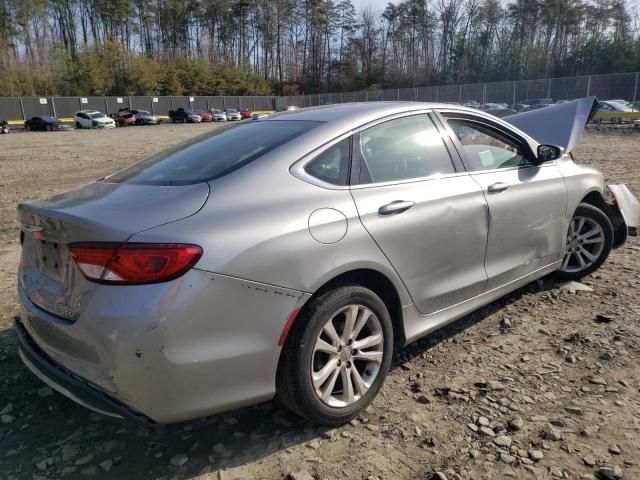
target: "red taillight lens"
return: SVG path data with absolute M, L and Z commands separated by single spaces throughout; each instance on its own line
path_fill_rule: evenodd
M 70 245 L 71 254 L 76 264 L 81 271 L 89 280 L 101 283 L 114 284 L 138 284 L 163 282 L 174 279 L 182 275 L 196 263 L 202 254 L 202 250 L 199 246 L 187 244 L 157 244 L 135 243 L 116 244 L 112 243 L 79 243 Z

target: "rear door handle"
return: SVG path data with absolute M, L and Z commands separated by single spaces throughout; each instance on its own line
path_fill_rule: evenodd
M 505 183 L 501 182 L 498 182 L 493 184 L 488 187 L 488 192 L 493 193 L 497 193 L 502 192 L 506 190 L 510 187 L 510 184 Z
M 378 211 L 379 215 L 388 215 L 401 213 L 406 211 L 416 204 L 414 201 L 407 201 L 397 200 L 380 207 Z

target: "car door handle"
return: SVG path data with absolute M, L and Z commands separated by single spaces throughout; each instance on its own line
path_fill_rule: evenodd
M 498 182 L 493 184 L 488 187 L 488 192 L 493 193 L 497 193 L 502 192 L 506 190 L 510 187 L 510 184 L 505 183 L 501 182 Z
M 414 206 L 416 202 L 410 201 L 397 200 L 380 207 L 378 211 L 379 215 L 388 215 L 400 213 L 404 212 Z

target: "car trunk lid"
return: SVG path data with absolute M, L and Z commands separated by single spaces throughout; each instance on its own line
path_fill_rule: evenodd
M 97 182 L 44 201 L 22 203 L 17 206 L 23 234 L 23 246 L 19 278 L 19 282 L 24 294 L 38 307 L 71 321 L 77 320 L 96 285 L 86 279 L 75 265 L 70 253 L 69 244 L 79 242 L 124 242 L 135 233 L 187 217 L 197 212 L 204 204 L 209 194 L 209 185 L 204 183 L 181 186 L 158 186 Z

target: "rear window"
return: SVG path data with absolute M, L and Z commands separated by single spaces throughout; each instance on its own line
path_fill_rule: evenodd
M 108 177 L 104 181 L 112 183 L 127 183 L 153 185 L 182 185 L 202 182 L 218 178 L 238 169 L 274 149 L 318 126 L 322 122 L 306 121 L 264 121 L 219 129 L 212 133 L 197 137 L 146 159 Z

